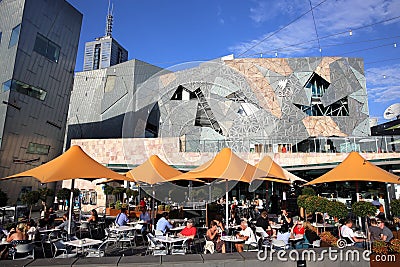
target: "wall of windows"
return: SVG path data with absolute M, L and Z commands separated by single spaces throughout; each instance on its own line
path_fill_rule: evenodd
M 50 146 L 48 145 L 34 143 L 30 142 L 27 149 L 27 153 L 32 154 L 47 155 L 49 154 Z
M 60 51 L 60 47 L 56 44 L 48 39 L 42 35 L 38 33 L 36 37 L 34 48 L 34 51 L 54 62 L 58 62 L 59 58 Z
M 9 90 L 13 90 L 18 92 L 43 101 L 45 99 L 47 92 L 40 88 L 35 87 L 33 86 L 14 79 L 13 79 L 5 82 L 4 82 L 2 87 L 3 91 L 4 92 Z

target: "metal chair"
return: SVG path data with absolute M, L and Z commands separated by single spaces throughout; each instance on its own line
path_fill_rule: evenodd
M 158 241 L 154 239 L 154 236 L 150 233 L 147 234 L 148 242 L 148 246 L 146 251 L 146 255 L 150 254 L 150 253 L 155 256 L 166 255 L 167 255 L 167 248 L 165 245 Z
M 287 244 L 282 240 L 273 239 L 272 238 L 271 243 L 270 247 L 272 251 L 275 248 L 281 249 L 285 250 L 289 248 L 289 245 Z
M 184 240 L 173 244 L 171 248 L 171 255 L 185 255 L 187 251 L 189 242 L 192 240 L 190 239 L 186 239 Z
M 86 257 L 104 257 L 106 253 L 105 251 L 108 246 L 109 243 L 113 241 L 111 241 L 106 239 L 106 240 L 103 241 L 97 248 L 95 247 L 88 248 L 86 251 L 87 253 Z
M 34 249 L 35 247 L 33 243 L 28 243 L 26 244 L 16 244 L 15 248 L 15 252 L 13 254 L 13 260 L 32 259 L 34 259 Z M 26 255 L 24 257 L 18 258 L 16 256 L 20 254 Z

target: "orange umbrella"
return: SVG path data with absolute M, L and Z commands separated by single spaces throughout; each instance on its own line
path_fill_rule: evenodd
M 268 173 L 267 177 L 257 178 L 258 179 L 274 182 L 286 183 L 289 184 L 295 181 L 298 181 L 307 182 L 307 181 L 291 173 L 284 169 L 274 161 L 271 157 L 267 155 L 258 163 L 255 166 L 260 169 L 267 172 Z
M 389 183 L 400 184 L 400 177 L 386 171 L 364 159 L 358 152 L 351 152 L 344 161 L 337 166 L 333 169 L 321 176 L 305 184 L 306 185 L 311 185 L 315 184 L 332 182 L 349 181 L 363 181 L 380 182 Z
M 58 157 L 44 164 L 30 170 L 0 179 L 1 180 L 25 177 L 33 177 L 37 179 L 42 183 L 46 183 L 72 179 L 71 188 L 72 190 L 74 187 L 74 179 L 83 178 L 89 178 L 93 179 L 104 178 L 108 178 L 116 180 L 123 180 L 132 181 L 131 178 L 121 175 L 109 169 L 96 161 L 89 156 L 78 146 L 73 146 L 64 153 Z M 72 206 L 73 194 L 71 189 L 70 202 L 70 206 Z M 72 210 L 70 207 L 69 212 L 69 218 L 71 218 Z M 72 233 L 70 224 L 68 230 L 68 234 Z
M 179 178 L 177 177 L 183 173 L 170 166 L 159 158 L 157 155 L 151 155 L 150 158 L 140 165 L 134 168 L 126 173 L 126 177 L 127 177 L 136 181 L 145 183 L 153 185 L 153 184 L 171 181 L 182 180 L 186 180 L 202 182 L 201 180 L 196 179 L 188 177 L 189 178 Z
M 44 164 L 27 171 L 23 172 L 0 179 L 1 180 L 23 177 L 33 177 L 37 179 L 42 183 L 46 183 L 79 178 L 89 178 L 93 179 L 104 178 L 108 178 L 116 180 L 123 180 L 132 181 L 132 179 L 123 175 L 121 175 L 111 170 L 94 160 L 88 155 L 78 146 L 73 146 L 64 153 L 58 157 Z
M 200 179 L 205 178 L 218 179 L 222 179 L 230 181 L 241 181 L 249 183 L 253 180 L 258 178 L 267 176 L 267 172 L 261 170 L 246 162 L 239 157 L 229 148 L 224 148 L 211 160 L 192 170 L 188 172 L 175 177 L 177 179 Z

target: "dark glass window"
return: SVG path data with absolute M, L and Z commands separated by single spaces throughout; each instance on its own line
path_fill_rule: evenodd
M 4 83 L 3 84 L 3 91 L 13 90 L 26 95 L 36 98 L 40 100 L 44 100 L 46 96 L 47 92 L 42 89 L 33 86 L 22 82 L 17 80 L 9 80 Z
M 93 60 L 93 69 L 99 69 L 100 59 L 101 44 L 96 44 L 95 46 Z
M 9 48 L 13 47 L 18 41 L 20 32 L 21 24 L 17 25 L 17 26 L 13 28 L 10 39 L 9 44 Z
M 305 86 L 307 88 L 311 88 L 313 98 L 314 97 L 322 97 L 329 86 L 330 85 L 327 81 L 317 74 L 315 73 L 314 72 L 310 79 Z
M 39 144 L 30 142 L 27 149 L 27 153 L 32 154 L 47 155 L 49 154 L 50 146 L 48 145 Z
M 34 50 L 35 51 L 41 55 L 44 56 L 50 60 L 58 63 L 60 51 L 60 46 L 59 46 L 53 42 L 42 35 L 38 33 L 35 41 Z
M 2 32 L 0 32 L 0 43 L 1 45 L 2 33 Z M 0 1 L 1 3 L 1 0 Z

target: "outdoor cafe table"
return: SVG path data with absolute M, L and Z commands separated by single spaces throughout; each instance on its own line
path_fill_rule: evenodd
M 182 242 L 183 242 L 189 238 L 180 237 L 176 237 L 162 236 L 155 236 L 154 239 L 161 242 L 166 244 L 167 246 L 168 255 L 170 253 L 173 243 Z
M 221 236 L 221 239 L 222 241 L 230 243 L 230 251 L 232 254 L 233 250 L 232 244 L 235 243 L 242 243 L 246 242 L 242 239 L 238 238 L 235 236 Z
M 278 224 L 274 223 L 269 226 L 273 229 L 280 229 L 282 225 L 283 224 Z
M 297 235 L 290 237 L 289 240 L 291 244 L 292 247 L 295 248 L 295 244 L 299 241 L 304 239 L 304 236 L 301 234 L 297 234 Z
M 85 239 L 80 239 L 69 241 L 64 242 L 64 244 L 69 246 L 73 246 L 77 248 L 77 254 L 78 252 L 78 248 L 80 248 L 83 255 L 85 247 L 88 247 L 100 244 L 103 242 L 100 240 L 93 239 L 87 238 L 83 238 Z
M 119 233 L 127 232 L 133 230 L 135 230 L 135 227 L 131 226 L 120 226 L 116 227 L 113 227 L 109 228 L 111 232 L 112 231 Z
M 326 223 L 317 223 L 312 225 L 317 228 L 317 234 L 319 234 L 319 229 L 322 228 L 331 228 L 335 227 L 334 225 Z
M 178 232 L 182 231 L 185 227 L 186 226 L 179 226 L 177 227 L 176 227 L 169 229 L 170 231 L 174 232 Z

